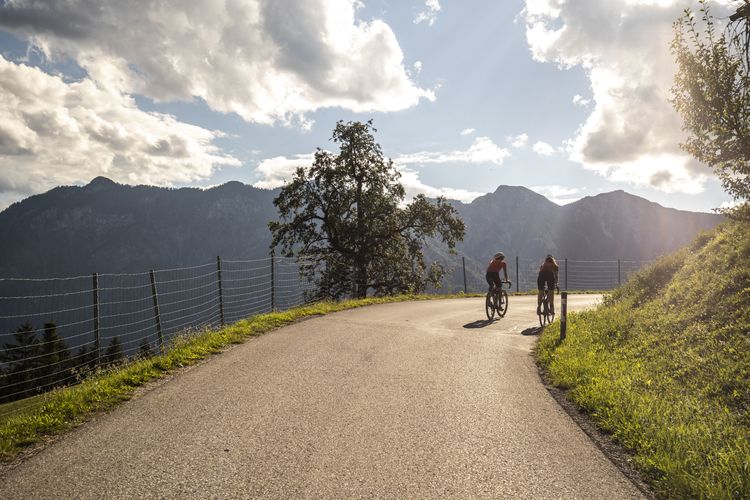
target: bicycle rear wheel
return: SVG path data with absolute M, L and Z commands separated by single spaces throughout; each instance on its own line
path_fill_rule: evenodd
M 485 309 L 488 320 L 492 320 L 494 316 L 494 311 L 495 313 L 494 307 L 493 300 L 491 292 L 488 292 L 486 296 Z
M 498 305 L 498 309 L 497 311 L 499 317 L 504 317 L 507 311 L 508 305 L 508 295 L 505 290 L 501 290 L 499 294 L 500 301 Z
M 538 314 L 539 322 L 541 327 L 544 327 L 547 321 L 548 306 L 546 292 L 542 298 L 542 302 L 540 306 L 540 314 Z

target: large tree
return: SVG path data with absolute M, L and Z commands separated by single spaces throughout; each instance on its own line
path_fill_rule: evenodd
M 684 129 L 688 134 L 688 138 L 682 145 L 683 149 L 700 161 L 712 167 L 727 191 L 740 205 L 726 213 L 745 219 L 750 219 L 750 125 L 750 31 L 748 27 L 748 19 L 744 14 L 736 16 L 725 29 L 720 30 L 705 0 L 701 0 L 700 23 L 696 19 L 694 13 L 688 10 L 674 24 L 674 36 L 672 47 L 678 66 L 673 89 L 673 103 L 684 119 Z
M 400 175 L 390 159 L 385 158 L 373 135 L 376 130 L 370 121 L 363 123 L 338 121 L 332 135 L 332 141 L 340 147 L 338 155 L 321 149 L 316 150 L 313 164 L 308 168 L 298 168 L 291 182 L 284 187 L 274 202 L 280 213 L 280 219 L 269 224 L 273 237 L 272 247 L 279 246 L 286 257 L 302 257 L 302 272 L 315 281 L 322 295 L 333 298 L 345 296 L 365 297 L 370 289 L 377 295 L 422 291 L 429 282 L 438 287 L 442 276 L 442 267 L 436 263 L 426 266 L 422 250 L 427 238 L 441 239 L 451 251 L 464 234 L 464 225 L 450 205 L 442 198 L 432 201 L 419 194 L 408 204 L 404 202 L 405 190 L 399 181 Z

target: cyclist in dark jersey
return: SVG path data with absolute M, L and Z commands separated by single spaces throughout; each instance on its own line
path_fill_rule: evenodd
M 508 282 L 507 265 L 505 261 L 505 256 L 502 252 L 498 252 L 494 256 L 493 260 L 488 265 L 486 272 L 486 279 L 491 291 L 493 287 L 501 287 L 500 270 L 502 269 L 506 283 Z
M 538 293 L 538 301 L 537 314 L 541 314 L 541 304 L 545 285 L 547 286 L 550 306 L 550 310 L 554 315 L 554 292 L 558 285 L 558 281 L 559 267 L 556 261 L 552 255 L 548 254 L 540 267 L 537 279 Z

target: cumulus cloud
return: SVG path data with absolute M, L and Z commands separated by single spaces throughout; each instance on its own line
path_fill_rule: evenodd
M 404 187 L 406 192 L 406 198 L 410 199 L 419 194 L 423 194 L 431 198 L 435 198 L 439 196 L 444 196 L 445 198 L 457 200 L 467 203 L 487 193 L 472 192 L 467 190 L 445 187 L 435 187 L 425 184 L 420 180 L 418 172 L 403 166 L 399 168 L 401 175 L 400 181 Z
M 213 142 L 221 133 L 180 122 L 170 115 L 141 112 L 132 99 L 119 93 L 101 89 L 89 79 L 68 83 L 58 76 L 51 76 L 36 68 L 10 62 L 0 55 L 0 189 L 5 203 L 61 185 L 86 183 L 100 174 L 122 183 L 167 185 L 188 182 L 209 177 L 217 165 L 240 165 L 239 160 L 221 153 Z
M 434 101 L 434 92 L 420 88 L 409 78 L 401 49 L 391 28 L 381 20 L 364 21 L 357 19 L 358 0 L 158 0 L 143 0 L 135 9 L 131 3 L 118 0 L 69 0 L 65 2 L 37 0 L 14 0 L 0 6 L 0 26 L 26 37 L 49 57 L 69 57 L 75 60 L 100 87 L 124 93 L 144 95 L 157 100 L 189 100 L 200 97 L 215 111 L 236 113 L 247 121 L 267 124 L 277 122 L 309 125 L 304 114 L 322 107 L 340 107 L 357 112 L 401 110 L 416 105 L 422 97 Z M 438 2 L 427 2 L 427 11 L 436 6 Z
M 425 5 L 423 10 L 418 13 L 414 20 L 414 24 L 419 24 L 423 22 L 427 22 L 428 26 L 432 26 L 436 20 L 438 12 L 441 10 L 441 7 L 438 0 L 425 0 Z
M 560 205 L 571 203 L 582 198 L 582 194 L 580 188 L 575 188 L 557 185 L 544 185 L 540 186 L 531 186 L 530 189 L 547 198 L 551 201 Z
M 526 146 L 530 137 L 525 133 L 520 134 L 514 137 L 510 138 L 511 146 L 518 149 Z
M 567 143 L 571 159 L 610 179 L 652 186 L 665 191 L 700 192 L 709 174 L 707 169 L 693 161 L 678 148 L 684 139 L 680 118 L 669 102 L 675 66 L 669 47 L 672 36 L 672 22 L 680 16 L 685 7 L 694 6 L 690 0 L 612 0 L 605 2 L 594 0 L 565 1 L 561 0 L 527 0 L 523 14 L 526 24 L 527 40 L 535 60 L 553 63 L 563 68 L 579 66 L 585 70 L 591 85 L 593 110 L 574 137 Z M 587 104 L 578 95 L 575 104 Z
M 553 154 L 555 150 L 552 146 L 542 141 L 538 141 L 532 146 L 532 150 L 536 153 L 541 156 L 549 156 Z
M 510 154 L 506 148 L 502 148 L 493 143 L 488 137 L 477 137 L 472 144 L 467 150 L 457 150 L 446 152 L 420 152 L 401 156 L 394 158 L 394 162 L 401 165 L 414 164 L 464 163 L 471 163 L 484 164 L 491 163 L 497 165 L 501 165 Z
M 301 167 L 305 168 L 311 166 L 314 161 L 314 154 L 298 154 L 290 158 L 279 156 L 262 160 L 254 172 L 262 178 L 253 184 L 255 187 L 271 189 L 283 186 L 291 180 L 297 168 Z
M 460 133 L 460 135 L 464 136 L 468 135 L 472 135 L 475 131 L 475 129 L 473 128 L 465 128 L 467 129 L 463 129 Z

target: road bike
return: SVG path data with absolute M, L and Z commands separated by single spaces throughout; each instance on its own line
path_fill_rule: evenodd
M 550 291 L 545 284 L 543 292 L 541 305 L 539 309 L 539 314 L 538 314 L 540 325 L 543 327 L 548 324 L 551 324 L 554 320 L 555 315 L 554 310 L 554 305 L 550 299 Z
M 493 286 L 486 294 L 485 309 L 488 320 L 492 320 L 496 313 L 498 318 L 502 318 L 506 313 L 508 306 L 508 293 L 503 289 L 503 285 L 507 284 L 510 289 L 511 281 L 502 281 L 500 287 Z

